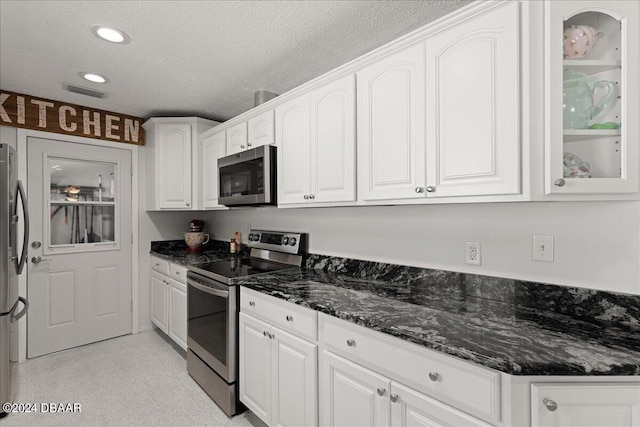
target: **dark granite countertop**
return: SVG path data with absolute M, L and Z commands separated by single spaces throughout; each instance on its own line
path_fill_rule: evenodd
M 254 290 L 378 331 L 513 375 L 640 375 L 640 334 L 627 331 L 605 328 L 560 314 L 469 296 L 463 298 L 426 287 L 332 274 L 314 268 L 254 276 L 238 283 Z
M 513 298 L 514 288 L 506 286 L 503 279 L 432 270 L 355 261 L 357 274 L 345 274 L 327 270 L 326 265 L 336 262 L 345 272 L 350 260 L 336 260 L 321 256 L 306 263 L 315 267 L 261 274 L 242 280 L 239 284 L 274 297 L 293 303 L 466 360 L 513 375 L 640 375 L 640 329 L 637 324 L 640 307 L 640 296 L 603 295 L 599 292 L 523 282 L 519 291 L 525 297 Z M 172 249 L 168 245 L 152 246 L 152 254 L 163 256 L 187 266 L 228 258 L 228 246 L 219 245 L 197 254 L 187 254 L 183 247 Z M 623 320 L 615 324 L 589 321 L 593 317 L 611 319 L 611 312 Z M 559 304 L 563 294 L 571 295 L 586 304 Z M 589 313 L 589 304 L 606 307 L 597 314 Z M 495 295 L 501 292 L 510 295 L 512 300 L 503 300 Z M 535 302 L 531 304 L 520 303 L 527 298 Z

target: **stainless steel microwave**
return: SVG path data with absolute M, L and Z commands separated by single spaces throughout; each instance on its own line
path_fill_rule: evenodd
M 219 203 L 228 206 L 237 206 L 276 205 L 276 146 L 266 145 L 221 158 L 218 161 L 219 193 Z

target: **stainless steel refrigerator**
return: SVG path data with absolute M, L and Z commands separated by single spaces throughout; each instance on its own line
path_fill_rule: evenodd
M 23 271 L 27 257 L 27 247 L 29 228 L 27 202 L 21 182 L 16 179 L 17 171 L 17 165 L 15 152 L 13 148 L 6 144 L 0 144 L 0 405 L 5 403 L 14 401 L 17 389 L 18 335 L 18 320 L 25 315 L 28 309 L 28 301 L 23 297 L 19 297 L 18 277 Z M 24 232 L 21 253 L 18 255 L 18 225 L 20 221 L 24 221 Z M 23 218 L 18 217 L 18 205 L 21 201 L 22 206 Z M 0 418 L 6 415 L 5 411 L 0 411 Z M 19 309 L 21 301 L 23 306 Z

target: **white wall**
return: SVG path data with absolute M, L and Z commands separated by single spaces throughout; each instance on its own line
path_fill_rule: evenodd
M 640 201 L 620 201 L 616 202 L 543 202 L 332 208 L 298 209 L 265 208 L 210 212 L 202 215 L 216 239 L 224 240 L 232 237 L 235 230 L 244 230 L 249 223 L 254 228 L 309 232 L 310 239 L 309 251 L 313 253 L 497 276 L 579 287 L 640 294 Z M 555 259 L 553 263 L 536 262 L 532 260 L 532 234 L 552 234 L 555 239 Z M 463 263 L 466 241 L 481 241 L 482 267 L 470 266 Z

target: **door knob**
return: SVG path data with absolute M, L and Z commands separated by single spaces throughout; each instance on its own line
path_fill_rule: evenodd
M 36 249 L 40 248 L 42 244 L 41 243 L 40 241 L 34 241 L 33 243 L 32 241 L 31 247 L 35 249 Z
M 556 410 L 558 406 L 556 402 L 552 400 L 544 397 L 542 401 L 548 410 L 552 412 Z
M 44 259 L 39 256 L 33 256 L 31 260 L 33 264 L 37 265 L 42 262 L 51 261 L 51 259 Z

